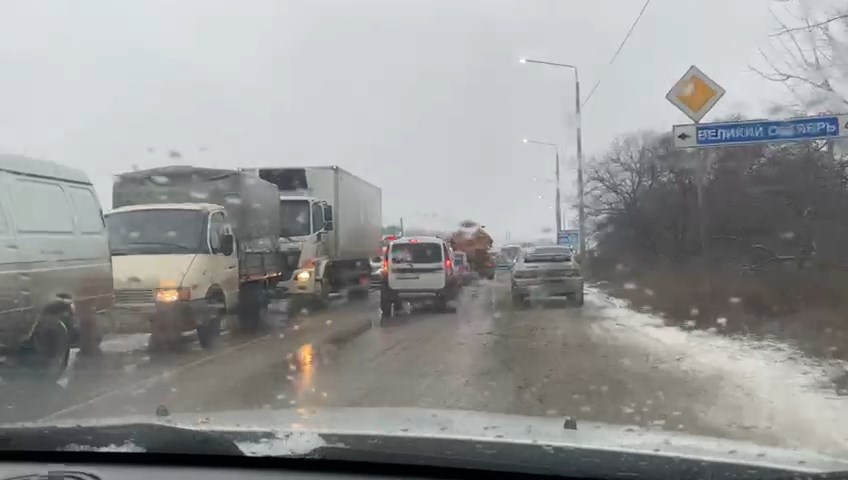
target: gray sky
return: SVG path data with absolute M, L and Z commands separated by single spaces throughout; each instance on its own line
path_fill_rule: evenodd
M 143 168 L 174 163 L 164 153 L 172 148 L 185 154 L 181 162 L 216 167 L 338 164 L 382 187 L 384 218 L 388 221 L 404 215 L 409 225 L 453 227 L 460 219 L 473 218 L 488 226 L 499 241 L 509 229 L 513 238 L 537 237 L 541 227 L 553 225 L 552 185 L 541 180 L 553 178 L 552 151 L 520 143 L 524 136 L 562 144 L 565 199 L 574 197 L 573 80 L 570 71 L 516 62 L 522 56 L 578 64 L 585 94 L 599 77 L 603 83 L 584 111 L 584 144 L 587 155 L 602 152 L 614 135 L 638 128 L 665 129 L 688 120 L 664 99 L 665 92 L 694 63 L 729 91 L 706 120 L 738 111 L 753 117 L 785 92 L 748 71 L 773 28 L 768 0 L 654 0 L 615 65 L 608 69 L 607 62 L 642 5 L 642 0 L 216 0 L 59 1 L 5 0 L 0 18 L 0 102 L 3 106 L 0 150 L 45 158 L 84 168 L 94 180 L 105 206 L 111 205 L 111 176 L 137 164 Z

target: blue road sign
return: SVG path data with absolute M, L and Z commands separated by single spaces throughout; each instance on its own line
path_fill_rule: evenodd
M 753 121 L 676 125 L 672 128 L 676 148 L 716 147 L 760 143 L 777 143 L 839 138 L 848 136 L 848 115 L 833 115 L 777 120 Z
M 560 245 L 566 246 L 571 248 L 575 248 L 578 240 L 578 230 L 574 229 L 566 229 L 558 232 L 557 239 L 557 244 Z

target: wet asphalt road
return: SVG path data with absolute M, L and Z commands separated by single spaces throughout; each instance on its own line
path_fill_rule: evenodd
M 202 351 L 192 337 L 177 351 L 166 354 L 150 354 L 143 335 L 108 338 L 99 357 L 75 359 L 67 377 L 53 386 L 9 381 L 1 385 L 4 405 L 0 410 L 0 422 L 118 416 L 153 413 L 161 404 L 171 412 L 197 412 L 199 418 L 214 417 L 215 412 L 225 410 L 327 407 L 416 407 L 477 410 L 504 413 L 547 416 L 560 420 L 567 415 L 578 419 L 672 430 L 781 445 L 782 441 L 767 432 L 724 428 L 706 414 L 719 400 L 714 387 L 720 379 L 697 378 L 687 373 L 657 367 L 657 360 L 648 353 L 622 343 L 597 328 L 601 313 L 590 301 L 583 308 L 555 304 L 540 308 L 516 309 L 508 304 L 506 285 L 496 282 L 466 287 L 454 313 L 437 313 L 424 309 L 402 314 L 381 326 L 377 296 L 357 302 L 339 301 L 328 310 L 288 319 L 282 312 L 273 312 L 267 330 L 255 335 L 225 335 L 213 352 Z

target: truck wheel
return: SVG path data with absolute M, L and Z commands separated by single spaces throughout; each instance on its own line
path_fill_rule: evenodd
M 315 281 L 317 291 L 312 298 L 310 303 L 313 310 L 323 310 L 329 307 L 329 292 L 330 288 L 328 280 L 323 279 Z
M 198 341 L 203 349 L 208 349 L 212 348 L 220 336 L 225 309 L 224 302 L 217 295 L 207 299 L 207 316 L 204 322 L 197 326 L 197 331 Z
M 25 363 L 35 374 L 37 378 L 50 382 L 55 382 L 61 377 L 68 365 L 70 350 L 70 335 L 67 327 L 60 317 L 55 315 L 48 315 L 39 322 L 32 336 L 30 344 L 23 354 Z
M 267 310 L 268 304 L 262 284 L 258 282 L 254 282 L 243 285 L 240 295 L 240 302 L 238 312 L 239 325 L 241 330 L 245 332 L 253 332 L 257 330 L 263 322 L 264 317 Z

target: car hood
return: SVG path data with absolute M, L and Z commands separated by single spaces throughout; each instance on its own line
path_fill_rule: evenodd
M 708 472 L 717 479 L 729 474 L 737 478 L 760 478 L 798 472 L 810 473 L 848 470 L 848 458 L 829 456 L 813 452 L 765 447 L 750 443 L 601 423 L 576 421 L 567 417 L 536 417 L 478 412 L 406 408 L 300 408 L 302 409 L 233 411 L 198 414 L 155 415 L 97 419 L 76 419 L 8 425 L 0 428 L 0 445 L 16 445 L 22 449 L 58 450 L 79 449 L 138 451 L 157 451 L 155 432 L 186 431 L 196 438 L 200 431 L 214 433 L 237 447 L 223 452 L 250 455 L 301 456 L 324 459 L 426 464 L 453 467 L 470 467 L 529 473 L 584 475 L 601 478 L 616 476 L 625 471 L 630 477 L 675 478 L 694 472 Z M 171 439 L 167 444 L 188 447 L 202 442 L 176 442 Z M 36 448 L 25 441 L 38 434 Z M 121 427 L 128 436 L 121 442 Z M 110 434 L 98 440 L 100 431 Z M 146 437 L 145 428 L 152 429 Z

